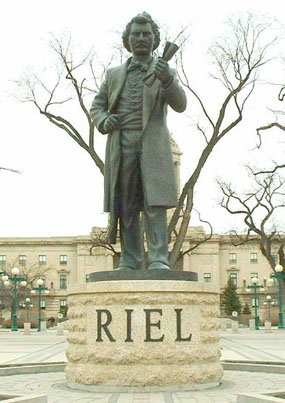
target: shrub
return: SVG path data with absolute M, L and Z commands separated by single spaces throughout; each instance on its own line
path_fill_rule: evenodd
M 239 297 L 236 291 L 236 287 L 231 279 L 229 278 L 224 290 L 222 297 L 221 303 L 227 315 L 232 315 L 233 310 L 238 312 L 239 315 L 241 312 L 241 304 L 239 298 Z
M 242 311 L 243 314 L 251 314 L 251 311 L 249 306 L 248 303 L 245 303 L 245 304 Z

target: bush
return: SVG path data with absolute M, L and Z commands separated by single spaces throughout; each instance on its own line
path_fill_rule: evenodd
M 239 298 L 239 297 L 236 291 L 236 287 L 230 278 L 229 278 L 227 283 L 224 289 L 221 300 L 222 307 L 223 307 L 226 314 L 228 315 L 232 315 L 232 312 L 235 311 L 239 314 L 241 313 L 241 304 Z
M 47 320 L 47 327 L 50 328 L 48 327 L 53 327 L 55 326 L 55 322 L 56 322 L 54 317 L 49 317 Z
M 243 314 L 251 314 L 251 311 L 249 306 L 248 303 L 245 303 L 245 304 L 242 311 Z

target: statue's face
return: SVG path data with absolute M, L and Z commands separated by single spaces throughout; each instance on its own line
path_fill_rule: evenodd
M 155 38 L 152 28 L 150 23 L 141 24 L 137 23 L 132 23 L 130 32 L 129 37 L 129 44 L 131 51 L 133 55 L 142 55 L 146 56 L 151 55 L 154 44 Z

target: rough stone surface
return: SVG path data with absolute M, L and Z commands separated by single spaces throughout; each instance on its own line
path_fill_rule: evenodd
M 0 390 L 8 393 L 12 389 L 14 394 L 21 394 L 24 388 L 25 393 L 42 394 L 48 395 L 48 403 L 139 403 L 237 403 L 237 394 L 244 393 L 250 394 L 255 393 L 260 394 L 272 390 L 284 390 L 285 386 L 285 375 L 248 372 L 226 371 L 225 372 L 220 386 L 205 390 L 189 391 L 165 392 L 143 392 L 113 393 L 109 391 L 102 393 L 79 390 L 72 389 L 66 386 L 66 381 L 63 373 L 47 373 L 43 374 L 37 373 L 21 375 L 6 376 L 0 377 Z
M 218 384 L 222 377 L 223 372 L 220 363 L 219 330 L 219 297 L 216 289 L 197 283 L 178 281 L 105 281 L 73 287 L 68 298 L 69 307 L 68 338 L 69 346 L 66 354 L 69 361 L 65 371 L 67 380 L 70 384 L 91 385 L 101 387 L 123 387 L 170 388 L 194 388 L 200 386 Z M 112 313 L 112 320 L 108 328 L 114 340 L 110 340 L 104 331 L 102 331 L 103 342 L 96 341 L 98 335 L 97 331 L 96 310 L 107 310 Z M 163 336 L 163 341 L 146 342 L 146 328 L 145 309 L 160 309 L 161 312 L 151 312 L 151 337 L 156 340 Z M 175 309 L 181 309 L 181 336 L 186 339 L 191 333 L 191 340 L 177 341 L 177 314 Z M 131 336 L 132 342 L 126 340 L 126 309 L 131 310 Z M 107 320 L 104 316 L 102 324 Z

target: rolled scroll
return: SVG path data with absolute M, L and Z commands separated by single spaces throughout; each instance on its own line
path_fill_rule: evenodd
M 175 43 L 167 41 L 163 52 L 162 59 L 166 61 L 166 62 L 170 61 L 179 48 Z M 149 73 L 143 80 L 144 84 L 150 87 L 152 86 L 156 79 L 156 77 L 154 73 Z

